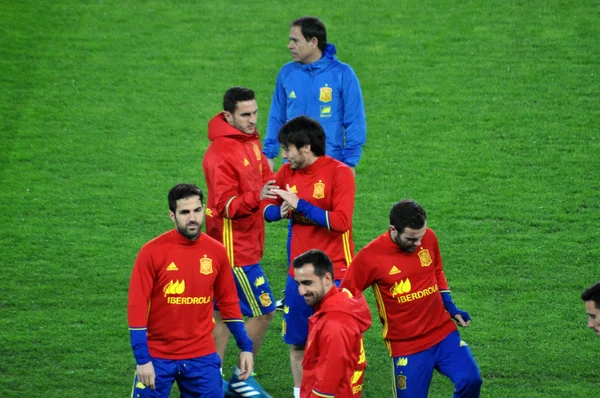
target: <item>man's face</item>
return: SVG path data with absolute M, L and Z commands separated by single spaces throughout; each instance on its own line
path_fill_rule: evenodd
M 290 32 L 289 43 L 287 47 L 292 52 L 293 61 L 303 64 L 308 64 L 316 61 L 321 57 L 317 46 L 318 42 L 316 38 L 311 38 L 311 40 L 307 41 L 302 34 L 300 26 L 292 26 Z
M 204 219 L 204 211 L 202 203 L 200 200 L 199 196 L 192 196 L 177 200 L 176 204 L 177 204 L 175 212 L 169 211 L 170 217 L 175 224 L 178 231 L 185 237 L 190 240 L 195 240 L 200 234 Z
M 310 151 L 310 147 L 311 146 L 307 145 L 298 149 L 295 145 L 291 144 L 287 146 L 282 146 L 282 157 L 287 160 L 290 164 L 291 169 L 295 170 L 304 168 L 304 167 L 308 166 L 308 154 Z
M 586 311 L 588 315 L 588 321 L 587 326 L 590 328 L 595 330 L 596 334 L 600 337 L 600 309 L 596 308 L 595 302 L 590 300 L 585 302 Z
M 301 267 L 294 270 L 295 274 L 294 278 L 298 285 L 299 294 L 304 297 L 306 304 L 310 306 L 313 306 L 319 303 L 332 286 L 332 277 L 330 273 L 326 273 L 324 277 L 315 276 L 313 264 L 308 263 Z
M 414 229 L 406 227 L 402 233 L 398 233 L 394 226 L 390 226 L 390 236 L 393 241 L 399 246 L 401 250 L 408 252 L 414 252 L 421 245 L 421 241 L 426 232 L 426 223 L 422 228 L 418 229 Z
M 224 113 L 226 119 L 229 124 L 244 133 L 250 135 L 255 133 L 258 113 L 258 108 L 256 100 L 245 101 L 237 102 L 235 110 L 233 114 L 226 111 Z

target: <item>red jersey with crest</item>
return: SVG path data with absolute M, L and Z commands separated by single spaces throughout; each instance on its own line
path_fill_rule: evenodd
M 318 225 L 297 211 L 292 212 L 291 260 L 310 249 L 318 249 L 324 251 L 331 260 L 334 266 L 334 276 L 336 280 L 342 279 L 352 260 L 354 249 L 354 244 L 352 238 L 352 220 L 355 196 L 355 179 L 352 170 L 344 164 L 328 156 L 320 156 L 314 163 L 302 169 L 292 170 L 289 163 L 284 164 L 276 174 L 276 184 L 282 189 L 286 189 L 286 183 L 296 193 L 298 197 L 321 209 L 326 211 L 327 226 Z M 266 203 L 281 206 L 282 200 L 267 200 Z M 293 267 L 290 266 L 289 274 L 293 276 Z
M 151 357 L 166 359 L 189 359 L 207 355 L 216 352 L 212 331 L 214 326 L 213 315 L 213 300 L 215 300 L 224 319 L 242 321 L 237 291 L 224 246 L 204 233 L 194 241 L 187 239 L 176 230 L 171 230 L 145 244 L 138 254 L 133 269 L 130 284 L 128 300 L 128 323 L 130 328 L 147 328 L 148 347 Z
M 448 291 L 448 286 L 442 267 L 442 260 L 437 239 L 433 231 L 427 228 L 421 244 L 415 252 L 402 251 L 389 235 L 389 231 L 381 235 L 362 249 L 357 255 L 341 284 L 342 288 L 363 290 L 372 285 L 379 311 L 380 319 L 383 325 L 382 335 L 392 357 L 413 354 L 425 350 L 438 343 L 457 328 L 444 306 L 440 291 Z
M 225 245 L 231 264 L 235 266 L 253 265 L 260 262 L 263 255 L 265 235 L 264 221 L 260 208 L 260 191 L 268 180 L 274 179 L 274 175 L 262 153 L 258 131 L 249 135 L 228 124 L 221 112 L 211 119 L 208 126 L 208 136 L 211 142 L 203 157 L 203 168 L 207 184 L 208 195 L 206 215 L 206 228 L 207 234 Z

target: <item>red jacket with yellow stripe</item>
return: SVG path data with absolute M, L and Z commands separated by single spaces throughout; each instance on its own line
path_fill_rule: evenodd
M 338 289 L 334 286 L 315 307 L 315 313 L 309 319 L 309 333 L 303 361 L 303 373 L 300 396 L 304 398 L 324 397 L 349 398 L 361 398 L 365 370 L 367 365 L 363 341 L 363 333 L 371 326 L 372 320 L 369 308 L 363 295 L 360 291 L 351 292 L 345 289 Z
M 225 245 L 232 266 L 242 266 L 260 263 L 264 250 L 264 222 L 260 208 L 260 190 L 268 180 L 275 178 L 262 152 L 258 131 L 251 135 L 246 134 L 227 123 L 222 113 L 218 113 L 208 124 L 208 136 L 211 142 L 203 157 L 203 168 L 207 184 L 208 196 L 206 214 L 206 230 L 207 234 Z

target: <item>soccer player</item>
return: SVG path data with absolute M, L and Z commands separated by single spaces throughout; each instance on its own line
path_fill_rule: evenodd
M 581 297 L 585 304 L 586 311 L 588 316 L 588 321 L 587 326 L 595 331 L 600 338 L 600 280 L 587 289 L 582 293 Z
M 276 185 L 282 188 L 274 190 L 279 199 L 266 199 L 264 206 L 265 219 L 270 222 L 290 217 L 292 225 L 292 231 L 289 249 L 292 259 L 312 248 L 323 250 L 332 261 L 338 283 L 343 277 L 352 259 L 354 248 L 352 237 L 352 216 L 354 208 L 355 180 L 351 168 L 325 154 L 325 133 L 318 122 L 305 116 L 300 116 L 286 123 L 281 129 L 278 137 L 283 149 L 283 156 L 288 160 L 275 175 Z M 300 384 L 302 376 L 302 360 L 308 332 L 308 318 L 313 311 L 299 294 L 294 278 L 294 271 L 290 264 L 285 291 L 285 302 L 283 331 L 284 341 L 291 346 L 290 356 L 295 396 L 299 396 Z
M 293 265 L 299 294 L 303 296 L 307 305 L 314 307 L 315 313 L 309 319 L 309 329 L 308 342 L 303 361 L 303 373 L 300 396 L 304 398 L 317 397 L 360 398 L 366 366 L 366 358 L 363 341 L 363 334 L 371 325 L 372 321 L 368 305 L 361 292 L 351 292 L 345 289 L 338 289 L 334 283 L 334 271 L 332 262 L 325 253 L 319 250 L 311 250 L 293 259 Z
M 478 368 L 467 345 L 461 339 L 455 323 L 465 328 L 471 321 L 468 313 L 457 308 L 453 303 L 442 266 L 442 260 L 436 234 L 427 227 L 425 210 L 416 202 L 411 200 L 402 200 L 391 208 L 389 230 L 364 247 L 357 255 L 341 284 L 343 288 L 363 290 L 372 285 L 383 327 L 383 338 L 392 358 L 394 372 L 395 396 L 417 398 L 427 396 L 434 368 L 451 379 L 455 386 L 454 397 L 479 397 L 482 382 Z
M 252 344 L 243 325 L 234 280 L 224 246 L 200 231 L 204 220 L 203 194 L 197 186 L 190 184 L 177 184 L 168 193 L 169 215 L 176 228 L 161 235 L 145 244 L 141 249 L 136 259 L 131 276 L 128 300 L 128 319 L 132 348 L 137 365 L 132 397 L 168 397 L 174 380 L 178 383 L 182 397 L 206 397 L 223 398 L 223 393 L 220 370 L 221 362 L 217 352 L 212 334 L 213 324 L 213 302 L 216 302 L 241 352 L 239 358 L 240 379 L 247 379 L 251 374 L 253 365 Z
M 326 154 L 344 163 L 353 169 L 361 159 L 362 148 L 366 140 L 366 118 L 360 85 L 356 75 L 352 68 L 335 57 L 336 49 L 334 45 L 327 42 L 327 34 L 325 26 L 321 20 L 315 17 L 306 16 L 293 21 L 290 32 L 288 48 L 291 52 L 293 61 L 284 65 L 278 75 L 271 105 L 263 151 L 267 158 L 272 169 L 274 169 L 274 158 L 278 156 L 280 148 L 278 140 L 278 132 L 283 124 L 298 116 L 305 115 L 317 120 L 322 126 L 326 135 Z
M 208 125 L 208 136 L 211 142 L 203 157 L 203 168 L 207 183 L 208 197 L 206 225 L 207 234 L 225 245 L 233 271 L 243 316 L 248 316 L 245 326 L 253 345 L 255 359 L 276 309 L 268 280 L 259 263 L 263 255 L 265 234 L 263 217 L 260 208 L 260 200 L 277 197 L 271 190 L 278 188 L 274 184 L 274 175 L 261 152 L 260 138 L 256 127 L 258 108 L 253 90 L 242 87 L 231 87 L 223 96 L 223 111 L 212 118 Z M 229 383 L 224 382 L 225 391 L 253 393 L 253 397 L 268 396 L 253 376 L 244 381 L 238 380 L 235 371 Z M 216 307 L 214 336 L 219 356 L 223 360 L 229 336 L 220 311 Z

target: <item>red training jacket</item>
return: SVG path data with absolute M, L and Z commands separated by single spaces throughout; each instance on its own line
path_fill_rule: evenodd
M 361 397 L 364 374 L 367 365 L 362 334 L 371 326 L 372 320 L 368 305 L 361 292 L 357 292 L 353 295 L 346 289 L 338 289 L 334 286 L 315 307 L 315 313 L 309 319 L 309 333 L 303 361 L 303 374 L 300 394 L 302 398 L 325 397 L 348 398 L 357 398 Z
M 265 235 L 264 220 L 260 211 L 260 191 L 266 182 L 274 178 L 274 174 L 270 169 L 266 159 L 262 154 L 258 131 L 250 136 L 228 124 L 221 111 L 210 121 L 208 127 L 208 136 L 211 142 L 203 157 L 203 168 L 207 183 L 208 197 L 206 215 L 206 228 L 207 234 L 225 245 L 232 266 L 243 266 L 259 263 L 263 255 Z

